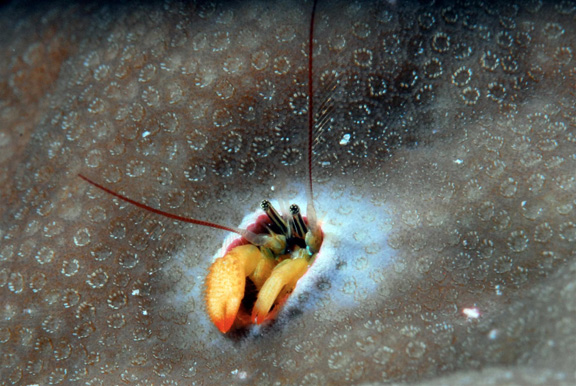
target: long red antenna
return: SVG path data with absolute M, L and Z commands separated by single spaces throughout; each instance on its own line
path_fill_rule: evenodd
M 87 177 L 81 174 L 78 174 L 79 177 L 96 187 L 122 200 L 142 209 L 176 220 L 189 223 L 210 227 L 244 235 L 241 230 L 214 223 L 185 217 L 166 212 L 149 206 L 131 199 L 125 196 L 111 190 L 93 181 Z
M 313 134 L 314 128 L 314 101 L 313 97 L 314 93 L 313 82 L 313 53 L 314 45 L 313 41 L 314 37 L 315 11 L 316 13 L 317 0 L 314 0 L 310 23 L 309 40 L 308 65 L 308 145 L 307 153 L 308 181 L 308 200 L 313 202 L 314 195 L 313 194 L 312 161 Z
M 316 227 L 316 215 L 313 202 L 314 200 L 313 189 L 312 166 L 312 154 L 314 127 L 314 104 L 313 97 L 314 93 L 313 82 L 313 55 L 314 43 L 313 45 L 315 16 L 317 0 L 314 0 L 310 24 L 308 62 L 308 147 L 307 155 L 308 177 L 307 191 L 308 201 L 307 215 L 310 228 L 314 230 Z M 259 246 L 259 241 L 257 236 L 246 230 L 233 228 L 210 222 L 181 216 L 157 209 L 136 201 L 103 186 L 81 174 L 77 175 L 87 182 L 103 191 L 116 197 L 137 207 L 159 215 L 179 221 L 223 230 L 239 234 L 248 239 Z
M 308 224 L 313 234 L 318 234 L 317 219 L 314 203 L 313 180 L 312 171 L 313 173 L 313 154 L 314 116 L 314 101 L 313 72 L 314 29 L 317 0 L 314 0 L 313 5 L 310 23 L 308 61 L 308 124 L 307 155 L 307 165 L 308 183 L 306 184 L 307 202 L 307 214 Z

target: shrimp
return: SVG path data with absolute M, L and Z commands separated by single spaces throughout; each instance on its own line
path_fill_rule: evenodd
M 280 214 L 268 200 L 262 200 L 261 205 L 264 215 L 259 218 L 252 230 L 236 228 L 178 215 L 160 210 L 131 199 L 96 182 L 83 174 L 79 174 L 80 178 L 97 188 L 121 200 L 147 211 L 175 220 L 235 233 L 240 236 L 240 240 L 222 256 L 214 261 L 208 271 L 205 282 L 205 299 L 206 309 L 209 317 L 218 330 L 224 333 L 253 324 L 261 324 L 274 319 L 300 279 L 304 276 L 320 250 L 324 236 L 316 214 L 314 202 L 312 167 L 312 148 L 315 123 L 314 117 L 313 82 L 313 44 L 316 1 L 314 1 L 311 15 L 308 48 L 308 126 L 307 149 L 307 174 L 306 195 L 308 200 L 306 217 L 302 216 L 300 208 L 294 204 L 290 206 L 289 213 Z M 255 287 L 257 294 L 255 300 L 251 302 L 246 300 L 247 286 Z

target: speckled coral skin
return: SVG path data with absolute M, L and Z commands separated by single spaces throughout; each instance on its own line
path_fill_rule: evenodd
M 275 325 L 248 331 L 246 336 L 231 338 L 222 335 L 209 321 L 203 306 L 203 278 L 227 234 L 220 231 L 174 222 L 121 203 L 76 177 L 80 172 L 151 206 L 235 226 L 265 198 L 291 199 L 302 194 L 305 148 L 306 47 L 310 4 L 240 2 L 211 6 L 174 3 L 151 5 L 54 5 L 32 9 L 15 5 L 1 9 L 0 25 L 9 26 L 0 38 L 0 298 L 0 382 L 5 384 L 58 383 L 108 384 L 299 383 L 421 382 L 442 376 L 448 382 L 575 382 L 575 204 L 574 7 L 569 3 L 520 2 L 510 5 L 338 4 L 319 2 L 316 62 L 317 101 L 331 106 L 333 123 L 320 134 L 315 161 L 317 205 L 328 227 L 323 263 L 306 276 Z M 344 134 L 351 134 L 349 144 L 340 145 Z

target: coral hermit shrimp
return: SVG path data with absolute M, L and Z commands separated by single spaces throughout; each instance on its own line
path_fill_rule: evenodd
M 261 202 L 263 213 L 253 225 L 245 229 L 230 227 L 210 222 L 177 215 L 157 209 L 131 199 L 104 186 L 81 174 L 80 178 L 107 193 L 144 210 L 176 220 L 236 233 L 242 237 L 237 239 L 222 257 L 217 258 L 211 266 L 205 281 L 206 307 L 207 312 L 214 325 L 223 333 L 254 324 L 260 324 L 274 319 L 284 303 L 313 262 L 322 245 L 323 233 L 316 216 L 312 179 L 312 149 L 315 124 L 314 120 L 313 87 L 313 44 L 316 1 L 314 1 L 310 21 L 308 52 L 308 110 L 307 173 L 306 196 L 308 201 L 306 216 L 302 216 L 298 205 L 291 205 L 288 213 L 280 214 L 267 199 Z M 247 287 L 257 290 L 255 299 L 247 300 Z

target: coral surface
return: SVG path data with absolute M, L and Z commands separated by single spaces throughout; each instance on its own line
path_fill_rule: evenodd
M 466 383 L 576 383 L 576 141 L 575 66 L 576 8 L 571 1 L 470 1 L 319 2 L 317 12 L 314 97 L 322 123 L 314 148 L 315 201 L 326 235 L 321 253 L 273 325 L 252 328 L 240 336 L 224 336 L 210 322 L 204 307 L 204 277 L 228 233 L 166 219 L 115 199 L 78 178 L 79 172 L 129 197 L 166 211 L 236 227 L 264 199 L 304 203 L 303 186 L 306 176 L 308 31 L 311 1 L 147 2 L 13 3 L 0 8 L 0 308 L 0 384 L 239 384 Z

